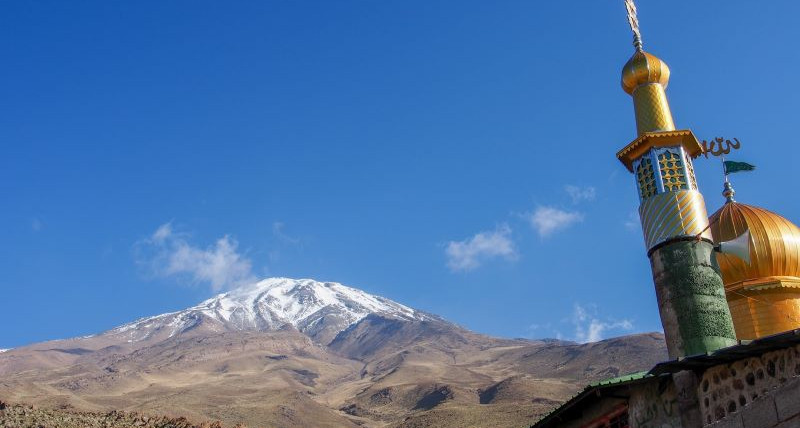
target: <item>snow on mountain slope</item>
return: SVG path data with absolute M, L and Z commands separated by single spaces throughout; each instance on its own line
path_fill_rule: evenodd
M 401 320 L 429 320 L 433 317 L 388 299 L 337 283 L 316 281 L 308 279 L 269 278 L 256 283 L 221 294 L 185 310 L 141 319 L 106 332 L 104 336 L 116 336 L 130 343 L 157 337 L 171 337 L 200 327 L 213 331 L 272 330 L 291 325 L 322 343 L 327 343 L 339 333 L 372 313 Z

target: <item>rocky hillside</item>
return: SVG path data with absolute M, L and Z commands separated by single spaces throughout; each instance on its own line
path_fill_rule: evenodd
M 41 409 L 30 406 L 12 405 L 0 402 L 0 428 L 224 428 L 220 422 L 210 422 L 195 424 L 184 418 L 156 417 L 132 413 L 114 411 L 103 413 L 79 412 L 62 409 Z M 240 425 L 233 428 L 246 428 Z
M 248 288 L 221 295 L 186 310 L 143 319 L 98 335 L 33 345 L 0 353 L 0 399 L 49 409 L 66 408 L 101 414 L 114 410 L 204 420 L 218 420 L 229 426 L 243 424 L 252 427 L 456 427 L 523 426 L 576 392 L 586 382 L 644 369 L 667 357 L 661 334 L 636 335 L 587 344 L 551 340 L 545 341 L 500 339 L 477 334 L 436 317 L 340 284 L 282 278 L 267 280 Z

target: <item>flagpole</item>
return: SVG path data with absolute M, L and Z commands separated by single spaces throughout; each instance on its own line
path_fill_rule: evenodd
M 721 156 L 723 168 L 724 180 L 724 184 L 723 195 L 726 199 L 726 203 L 730 203 L 735 202 L 734 198 L 735 192 L 730 183 L 728 175 L 729 175 L 725 164 L 724 155 Z
M 725 166 L 725 162 L 724 155 L 722 155 L 721 158 L 722 164 L 723 166 L 724 182 L 727 183 L 729 182 L 728 173 Z

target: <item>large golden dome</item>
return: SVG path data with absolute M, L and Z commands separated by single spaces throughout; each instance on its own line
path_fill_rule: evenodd
M 728 202 L 710 217 L 712 235 L 717 243 L 734 239 L 749 229 L 751 236 L 751 261 L 749 265 L 736 256 L 718 253 L 718 259 L 724 282 L 727 286 L 742 282 L 763 282 L 772 278 L 793 278 L 800 282 L 800 229 L 784 217 L 765 209 L 735 202 Z
M 800 328 L 800 229 L 784 217 L 765 209 L 728 200 L 726 204 L 710 217 L 711 231 L 716 243 L 732 240 L 746 231 L 750 230 L 750 264 L 731 254 L 717 253 L 717 257 L 736 330 L 739 339 L 752 339 L 793 329 Z
M 655 83 L 659 83 L 666 89 L 669 81 L 670 71 L 666 63 L 655 56 L 641 50 L 637 50 L 624 66 L 622 71 L 621 82 L 623 88 L 628 94 L 632 94 L 635 88 L 643 84 Z

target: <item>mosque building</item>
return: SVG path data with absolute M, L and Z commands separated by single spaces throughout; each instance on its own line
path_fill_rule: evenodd
M 676 128 L 666 94 L 670 71 L 665 62 L 644 50 L 634 0 L 625 0 L 636 51 L 622 69 L 621 88 L 633 98 L 637 136 L 616 155 L 633 176 L 640 202 L 639 211 L 647 254 L 650 261 L 669 359 L 646 372 L 636 373 L 588 385 L 583 391 L 535 423 L 531 428 L 800 428 L 800 230 L 792 222 L 769 210 L 737 202 L 726 172 L 723 206 L 708 217 L 703 196 L 699 191 L 692 161 L 702 155 L 719 154 L 700 143 L 691 130 Z

